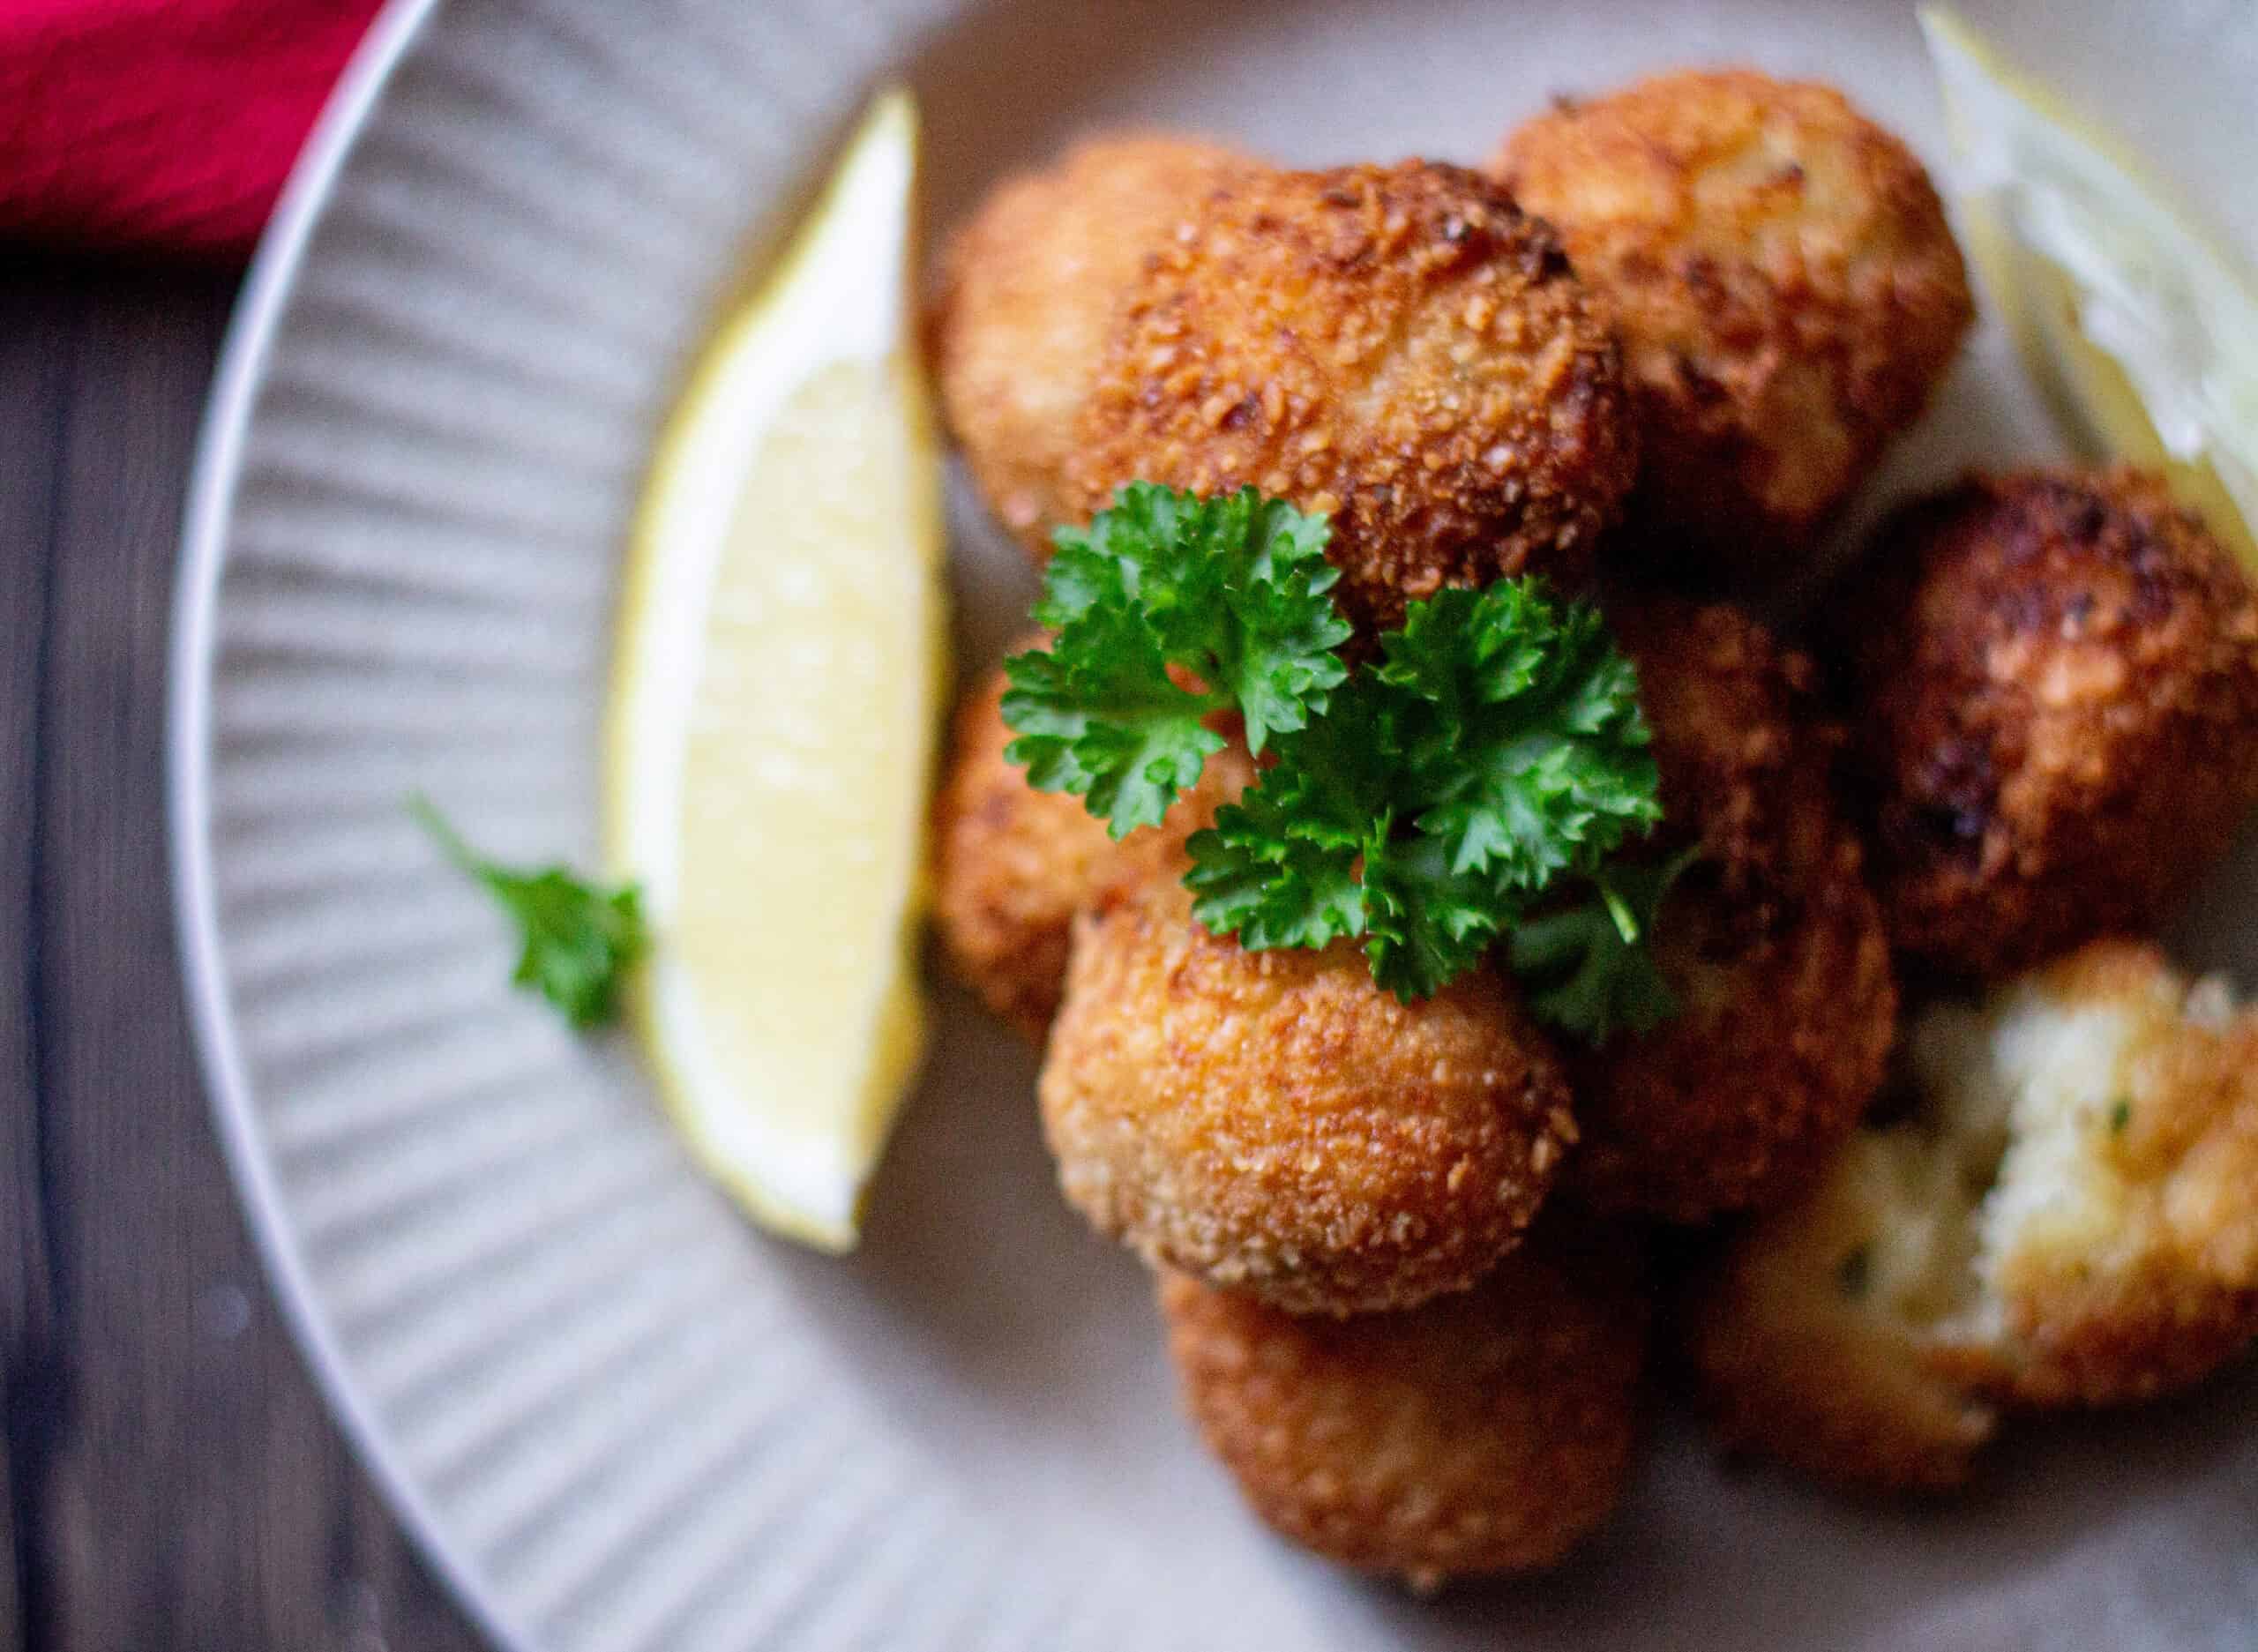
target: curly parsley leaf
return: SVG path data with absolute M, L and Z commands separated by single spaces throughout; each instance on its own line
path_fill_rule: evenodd
M 1097 609 L 1061 633 L 1053 649 L 1014 655 L 1005 662 L 1009 686 L 1002 702 L 1005 719 L 1016 734 L 1006 754 L 1025 768 L 1035 789 L 1083 796 L 1089 812 L 1106 821 L 1117 839 L 1139 826 L 1157 824 L 1178 796 L 1197 781 L 1208 756 L 1223 748 L 1224 739 L 1205 725 L 1217 706 L 1214 697 L 1186 691 L 1170 680 L 1155 639 L 1135 615 L 1122 609 Z
M 1260 755 L 1278 734 L 1303 729 L 1348 674 L 1336 651 L 1351 632 L 1328 594 L 1339 574 L 1325 559 L 1329 524 L 1247 489 L 1216 499 L 1140 482 L 1127 485 L 1087 528 L 1060 529 L 1034 617 L 1058 633 L 1049 649 L 1007 659 L 1004 717 L 1017 736 L 1007 751 L 1037 789 L 1080 795 L 1118 837 L 1158 820 L 1223 742 L 1204 725 L 1218 711 L 1240 712 L 1250 748 Z
M 1354 692 L 1335 697 L 1325 714 L 1278 744 L 1276 760 L 1237 802 L 1219 807 L 1213 828 L 1193 834 L 1186 846 L 1195 863 L 1185 880 L 1194 894 L 1194 916 L 1213 933 L 1234 933 L 1249 951 L 1289 947 L 1316 948 L 1366 932 L 1368 919 L 1363 870 L 1367 858 L 1385 843 L 1390 829 L 1388 751 L 1393 743 L 1384 703 Z
M 1611 643 L 1598 613 L 1587 603 L 1556 607 L 1535 580 L 1512 580 L 1477 592 L 1450 590 L 1411 609 L 1402 630 L 1386 638 L 1379 680 L 1425 706 L 1424 727 L 1406 754 L 1420 803 L 1417 827 L 1446 846 L 1454 873 L 1489 872 L 1511 889 L 1534 892 L 1563 873 L 1589 872 L 1659 819 L 1658 781 L 1631 663 Z
M 426 799 L 419 795 L 409 801 L 410 811 L 458 868 L 482 885 L 516 923 L 521 938 L 521 953 L 512 976 L 514 983 L 547 999 L 576 1031 L 587 1031 L 616 1020 L 625 973 L 649 950 L 638 886 L 607 886 L 580 879 L 563 866 L 517 870 L 501 865 L 475 852 Z
M 1368 910 L 1367 953 L 1374 980 L 1406 1002 L 1425 998 L 1478 965 L 1514 910 L 1514 901 L 1493 877 L 1453 868 L 1446 846 L 1429 835 L 1393 836 L 1365 862 Z
M 1661 907 L 1671 887 L 1699 855 L 1696 847 L 1659 863 L 1613 865 L 1590 875 L 1581 900 L 1518 923 L 1509 936 L 1507 957 L 1536 1017 L 1599 1047 L 1621 1030 L 1641 1035 L 1676 1014 L 1677 998 L 1655 962 L 1650 941 Z
M 1596 610 L 1584 604 L 1557 605 L 1536 580 L 1515 580 L 1411 605 L 1404 627 L 1381 639 L 1386 660 L 1334 692 L 1321 718 L 1277 741 L 1275 760 L 1237 806 L 1219 811 L 1215 832 L 1193 838 L 1194 915 L 1211 931 L 1234 931 L 1245 946 L 1313 946 L 1361 933 L 1376 981 L 1405 999 L 1424 998 L 1479 963 L 1537 894 L 1563 875 L 1591 876 L 1659 819 L 1657 780 L 1632 665 L 1612 645 Z
M 1410 605 L 1403 628 L 1380 638 L 1381 661 L 1351 676 L 1338 652 L 1351 629 L 1332 603 L 1327 522 L 1246 490 L 1217 499 L 1133 482 L 1085 529 L 1061 530 L 1035 617 L 1057 633 L 1050 648 L 1007 660 L 1004 716 L 1016 736 L 1006 751 L 1037 789 L 1080 796 L 1116 837 L 1158 822 L 1224 741 L 1208 726 L 1222 711 L 1240 713 L 1251 750 L 1271 759 L 1252 788 L 1189 841 L 1196 919 L 1253 951 L 1363 939 L 1374 979 L 1405 1000 L 1430 996 L 1513 935 L 1517 956 L 1544 973 L 1542 1014 L 1597 1035 L 1667 1013 L 1668 997 L 1642 948 L 1642 873 L 1611 870 L 1611 857 L 1659 820 L 1658 781 L 1633 669 L 1590 604 L 1557 602 L 1538 580 L 1510 580 Z M 1593 898 L 1523 923 L 1529 907 L 1564 878 L 1588 881 Z

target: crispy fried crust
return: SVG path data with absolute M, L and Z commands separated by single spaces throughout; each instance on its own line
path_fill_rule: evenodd
M 1811 715 L 1808 661 L 1780 651 L 1761 626 L 1733 609 L 1652 596 L 1610 602 L 1609 617 L 1640 670 L 1641 699 L 1654 731 L 1665 819 L 1657 849 L 1699 839 L 1702 853 L 1664 907 L 1655 942 L 1661 967 L 1679 1000 L 1679 1014 L 1655 1032 L 1571 1053 L 1571 1080 L 1583 1144 L 1572 1162 L 1571 1179 L 1596 1207 L 1685 1222 L 1776 1200 L 1809 1179 L 1851 1129 L 1881 1080 L 1894 1034 L 1895 996 L 1880 918 L 1861 877 L 1859 848 L 1836 815 L 1827 780 L 1833 741 Z
M 1998 1414 L 1962 1380 L 1932 1367 L 1923 1337 L 1877 1307 L 1863 1286 L 1865 1260 L 1884 1225 L 1902 1215 L 1892 1208 L 1892 1169 L 1880 1138 L 1864 1132 L 1848 1145 L 1812 1195 L 1794 1207 L 1768 1215 L 1730 1240 L 1706 1267 L 1690 1275 L 1680 1316 L 1687 1354 L 1705 1413 L 1724 1444 L 1843 1489 L 1868 1492 L 1944 1492 L 1967 1481 L 1976 1455 L 1997 1430 Z
M 1216 493 L 1247 484 L 1334 518 L 1333 559 L 1344 572 L 1336 596 L 1367 633 L 1400 622 L 1407 601 L 1529 570 L 1575 584 L 1634 477 L 1633 440 L 1615 342 L 1589 306 L 1555 236 L 1476 173 L 1416 161 L 1300 173 L 1241 173 L 1224 182 L 1141 276 L 1077 426 L 1068 497 L 1083 517 L 1107 505 L 1119 485 L 1139 479 Z
M 1641 541 L 1688 562 L 1679 570 L 1746 587 L 1788 573 L 1815 531 L 1863 480 L 1888 440 L 1918 416 L 1953 359 L 1973 314 L 1962 258 L 1929 176 L 1906 147 L 1826 86 L 1778 81 L 1745 69 L 1671 72 L 1535 118 L 1508 136 L 1492 168 L 1525 207 L 1558 225 L 1580 273 L 1616 310 L 1647 460 L 1640 513 L 1669 530 Z
M 1073 914 L 1112 888 L 1133 885 L 1179 860 L 1185 839 L 1211 820 L 1215 808 L 1252 783 L 1253 763 L 1237 742 L 1209 759 L 1199 783 L 1178 800 L 1158 827 L 1138 830 L 1117 843 L 1079 797 L 1035 791 L 1004 751 L 1013 736 L 999 711 L 1006 681 L 1000 669 L 967 693 L 955 714 L 953 756 L 934 807 L 935 918 L 943 947 L 953 968 L 991 1009 L 1040 1045 L 1057 1012 L 1066 970 Z M 1021 647 L 1042 647 L 1040 635 Z
M 1159 1293 L 1186 1411 L 1260 1518 L 1283 1535 L 1335 1561 L 1430 1587 L 1453 1576 L 1534 1569 L 1553 1564 L 1607 1516 L 1621 1491 L 1639 1430 L 1638 1383 L 1646 1349 L 1648 1304 L 1634 1251 L 1619 1235 L 1562 1226 L 1549 1214 L 1535 1237 L 1476 1286 L 1407 1312 L 1350 1318 L 1295 1317 L 1176 1274 L 1163 1275 Z
M 2192 985 L 2151 945 L 2105 939 L 1999 989 L 1979 1010 L 1947 1002 L 1924 1012 L 1907 1040 L 1919 1103 L 1907 1121 L 1857 1133 L 1811 1197 L 1738 1236 L 1694 1286 L 1686 1312 L 1688 1346 L 1708 1407 L 1727 1440 L 1837 1484 L 1863 1488 L 1944 1490 L 1959 1484 L 2000 1413 L 2135 1402 L 2201 1381 L 2258 1339 L 2258 1010 L 2232 1011 L 2217 983 Z
M 2078 1155 L 2053 1171 L 2083 1184 L 2081 1220 L 2060 1195 L 2016 1198 L 2017 1216 L 1998 1224 L 1987 1284 L 1996 1304 L 1970 1331 L 1940 1336 L 1935 1364 L 2022 1406 L 2104 1405 L 2142 1400 L 2199 1382 L 2258 1338 L 2258 1012 L 2189 1013 L 2191 983 L 2148 944 L 2112 940 L 2094 943 L 2019 983 L 1993 1001 L 1993 1016 L 2121 1017 L 2112 1107 L 2122 1106 L 2121 1122 L 2106 1116 L 2074 1120 Z M 2002 1177 L 2045 1175 L 2047 1167 L 2020 1168 L 2011 1154 Z
M 1257 1296 L 1289 1312 L 1359 1312 L 1405 1307 L 1471 1283 L 1514 1244 L 1551 1184 L 1574 1132 L 1565 1085 L 1549 1046 L 1498 981 L 1477 974 L 1410 1006 L 1374 985 L 1359 948 L 1252 953 L 1198 926 L 1179 879 L 1164 876 L 1078 920 L 1065 998 L 1039 1085 L 1043 1122 L 1066 1197 L 1102 1232 L 1123 1239 L 1148 1259 Z
M 1088 392 L 1118 308 L 1146 261 L 1226 172 L 1256 164 L 1220 146 L 1171 137 L 1131 133 L 1084 141 L 1047 169 L 1020 175 L 997 186 L 951 240 L 940 262 L 940 285 L 929 322 L 935 376 L 945 416 L 990 507 L 1038 558 L 1048 556 L 1050 529 L 1070 520 L 1059 495 L 1077 413 Z
M 1876 885 L 1895 945 L 1947 970 L 1988 977 L 2027 965 L 2092 934 L 2139 927 L 2225 848 L 2258 796 L 2258 597 L 2230 555 L 2151 478 L 2125 471 L 1979 476 L 1900 512 L 1879 532 L 1866 574 L 1834 602 L 1852 721 L 1854 793 L 1870 841 Z

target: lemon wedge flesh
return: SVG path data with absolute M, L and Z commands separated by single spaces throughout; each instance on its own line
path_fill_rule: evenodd
M 667 1105 L 704 1166 L 764 1227 L 827 1250 L 850 1249 L 858 1237 L 862 1196 L 923 1043 L 914 953 L 923 904 L 923 819 L 944 660 L 939 460 L 908 316 L 916 116 L 905 93 L 877 101 L 781 267 L 715 339 L 662 438 L 631 546 L 608 738 L 605 824 L 614 871 L 642 880 L 656 944 L 631 998 L 632 1016 Z
M 2235 258 L 2190 224 L 2052 94 L 2003 64 L 1993 49 L 1948 10 L 1923 10 L 1921 22 L 1941 83 L 1969 247 L 2030 370 L 2090 447 L 2155 469 L 2258 574 L 2258 286 Z

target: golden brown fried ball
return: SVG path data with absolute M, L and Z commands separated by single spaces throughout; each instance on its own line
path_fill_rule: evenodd
M 1059 492 L 1079 411 L 1091 388 L 1117 311 L 1146 262 L 1226 173 L 1256 164 L 1216 144 L 1159 135 L 1125 134 L 1085 141 L 1049 168 L 1013 177 L 992 191 L 946 250 L 931 327 L 936 380 L 946 421 L 991 509 L 1040 558 L 1048 555 L 1050 529 L 1070 520 Z
M 1530 1240 L 1469 1290 L 1447 1295 L 1410 1312 L 1348 1318 L 1295 1317 L 1176 1274 L 1163 1275 L 1160 1297 L 1186 1410 L 1260 1517 L 1280 1533 L 1337 1562 L 1430 1587 L 1453 1576 L 1528 1570 L 1553 1565 L 1605 1518 L 1619 1497 L 1639 1430 L 1638 1386 L 1645 1355 L 1649 1306 L 1635 1252 L 1618 1234 L 1561 1224 L 1549 1214 Z
M 2144 943 L 2098 941 L 1993 993 L 1979 1011 L 1941 1006 L 1918 1022 L 1910 1044 L 1930 1148 L 1960 1164 L 1962 1186 L 1986 1190 L 1970 1212 L 1948 1207 L 1942 1219 L 1966 1223 L 1971 1265 L 1948 1313 L 1931 1330 L 1940 1362 L 2020 1404 L 2103 1404 L 2142 1399 L 2198 1381 L 2258 1336 L 2258 1012 L 2238 1011 L 2223 980 L 2192 983 Z
M 1618 352 L 1552 233 L 1477 173 L 1416 161 L 1312 172 L 1240 172 L 1225 180 L 1140 277 L 1076 428 L 1068 498 L 1084 518 L 1108 504 L 1119 486 L 1139 479 L 1214 493 L 1248 485 L 1333 517 L 1332 557 L 1344 574 L 1335 597 L 1366 632 L 1401 622 L 1406 602 L 1528 571 L 1576 584 L 1634 475 L 1634 452 Z
M 2125 471 L 1978 477 L 1902 512 L 1879 533 L 1868 571 L 1830 604 L 1850 699 L 1853 793 L 1871 843 L 1874 881 L 1895 945 L 1948 971 L 1989 976 L 2033 962 L 2093 934 L 2139 927 L 2223 852 L 2258 798 L 2258 596 L 2230 554 L 2152 478 Z
M 1131 886 L 1178 862 L 1187 837 L 1210 822 L 1215 808 L 1251 784 L 1254 766 L 1238 741 L 1208 759 L 1199 782 L 1178 799 L 1158 826 L 1140 829 L 1117 842 L 1078 796 L 1036 791 L 1004 752 L 1012 737 L 999 706 L 1006 684 L 1000 669 L 964 697 L 955 715 L 953 756 L 934 807 L 935 915 L 940 939 L 955 970 L 991 1010 L 1039 1044 L 1048 1033 L 1065 982 L 1073 917 L 1110 889 Z M 1021 647 L 1042 647 L 1039 636 Z
M 2189 983 L 2148 945 L 2105 939 L 2005 985 L 1979 1007 L 1945 1004 L 1923 1014 L 1908 1040 L 1918 1105 L 1906 1123 L 1860 1132 L 1812 1203 L 1768 1219 L 1735 1244 L 1696 1308 L 1693 1347 L 1714 1411 L 1738 1442 L 1845 1484 L 1951 1485 L 1990 1428 L 1993 1409 L 2103 1405 L 2142 1400 L 2198 1382 L 2258 1338 L 2258 1011 L 2235 1009 L 2222 982 Z
M 1997 1432 L 1998 1409 L 1956 1376 L 1935 1368 L 1909 1288 L 1920 1269 L 1878 1281 L 1877 1245 L 1908 1257 L 1937 1243 L 1940 1229 L 1926 1209 L 1925 1165 L 1901 1155 L 1895 1139 L 1865 1130 L 1851 1139 L 1810 1196 L 1739 1234 L 1692 1283 L 1685 1314 L 1687 1350 L 1703 1408 L 1717 1434 L 1730 1447 L 1853 1492 L 1945 1492 L 1966 1483 L 1978 1452 Z
M 1165 875 L 1078 919 L 1066 990 L 1039 1085 L 1043 1122 L 1066 1197 L 1103 1233 L 1121 1238 L 1148 1259 L 1297 1312 L 1358 1312 L 1406 1307 L 1473 1282 L 1516 1242 L 1551 1185 L 1574 1132 L 1565 1085 L 1550 1047 L 1497 979 L 1477 972 L 1418 1004 L 1404 1005 L 1372 982 L 1363 951 L 1345 941 L 1323 951 L 1250 952 L 1197 924 L 1180 879 Z
M 1493 168 L 1526 208 L 1557 225 L 1580 273 L 1615 310 L 1645 450 L 1640 513 L 1671 531 L 1641 541 L 1705 559 L 1701 572 L 1746 587 L 1789 573 L 1817 529 L 1866 476 L 1888 440 L 1918 418 L 1951 363 L 1973 316 L 1963 260 L 1927 173 L 1905 146 L 1827 86 L 1779 81 L 1745 69 L 1666 73 L 1590 101 L 1566 102 L 1509 135 Z
M 1622 1035 L 1571 1055 L 1571 1083 L 1583 1141 L 1570 1177 L 1596 1207 L 1685 1222 L 1776 1200 L 1813 1176 L 1855 1124 L 1881 1080 L 1895 1032 L 1895 997 L 1883 925 L 1861 874 L 1859 847 L 1837 814 L 1828 786 L 1834 742 L 1811 714 L 1809 662 L 1780 650 L 1761 625 L 1732 608 L 1655 596 L 1609 604 L 1609 620 L 1640 671 L 1641 696 L 1654 736 L 1665 817 L 1655 853 L 1696 842 L 1701 854 L 1666 901 L 1655 932 L 1656 961 L 1679 1005 L 1675 1017 L 1648 1035 Z

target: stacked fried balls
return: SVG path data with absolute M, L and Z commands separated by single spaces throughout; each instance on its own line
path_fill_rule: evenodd
M 936 815 L 939 938 L 961 980 L 1043 1050 L 1041 1119 L 1069 1202 L 1152 1266 L 1185 1409 L 1261 1520 L 1323 1556 L 1415 1583 L 1551 1566 L 1604 1519 L 1626 1480 L 1651 1394 L 1649 1327 L 1678 1327 L 1679 1371 L 1726 1446 L 1855 1491 L 1937 1491 L 1963 1484 L 1997 1431 L 2067 1408 L 2136 1401 L 2200 1380 L 2258 1335 L 2258 1013 L 2177 969 L 2145 935 L 2229 845 L 2258 802 L 2258 592 L 2202 524 L 2142 475 L 2050 470 L 1970 477 L 1892 514 L 1790 647 L 1756 614 L 1813 576 L 1817 542 L 1950 369 L 1974 313 L 1958 248 L 1919 161 L 1833 89 L 1734 70 L 1677 72 L 1551 109 L 1507 135 L 1486 171 L 1426 161 L 1288 171 L 1217 144 L 1149 134 L 1096 138 L 996 190 L 946 246 L 928 333 L 945 416 L 976 485 L 1032 556 L 1136 480 L 1215 493 L 1248 485 L 1331 520 L 1335 601 L 1362 647 L 1436 592 L 1529 573 L 1596 601 L 1638 672 L 1664 814 L 1641 855 L 1690 856 L 1659 910 L 1655 958 L 1679 1007 L 1661 1027 L 1583 1043 L 1540 1026 L 1502 966 L 1407 1003 L 1374 985 L 1360 944 L 1254 953 L 1193 917 L 1185 843 L 1260 772 L 1235 736 L 1163 823 L 1115 841 L 1076 797 L 1036 792 L 1007 758 L 1000 675 L 967 693 Z M 1647 1266 L 1665 1233 L 1692 1266 Z

